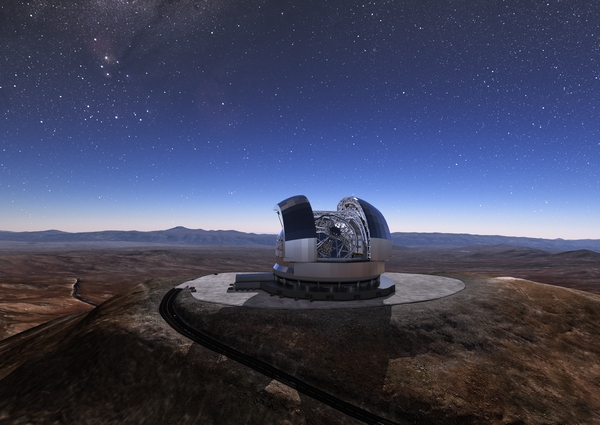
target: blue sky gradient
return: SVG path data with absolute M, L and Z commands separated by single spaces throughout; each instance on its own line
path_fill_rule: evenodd
M 56 229 L 67 231 L 118 230 L 157 230 L 178 226 L 276 233 L 280 227 L 272 208 L 278 202 L 297 193 L 306 195 L 315 209 L 332 210 L 347 195 L 360 196 L 381 210 L 393 231 L 470 233 L 569 239 L 600 238 L 600 30 L 600 5 L 596 2 L 528 2 L 384 1 L 362 2 L 330 1 L 281 2 L 265 0 L 200 2 L 190 0 L 121 2 L 84 0 L 79 2 L 8 2 L 0 7 L 0 114 L 0 229 L 16 231 Z

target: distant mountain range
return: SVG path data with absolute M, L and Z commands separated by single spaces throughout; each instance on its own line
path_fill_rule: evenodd
M 0 231 L 0 241 L 31 242 L 58 243 L 87 243 L 91 242 L 100 243 L 122 242 L 129 243 L 155 245 L 209 246 L 225 245 L 238 246 L 253 246 L 257 245 L 274 246 L 276 235 L 247 233 L 230 230 L 209 231 L 200 229 L 190 229 L 183 227 L 176 227 L 171 229 L 158 231 L 107 231 L 71 233 L 54 230 L 29 232 L 16 232 Z
M 213 246 L 223 245 L 238 246 L 257 246 L 274 247 L 276 235 L 272 234 L 263 234 L 247 233 L 230 230 L 221 230 L 217 231 L 176 227 L 171 229 L 159 231 L 107 231 L 71 233 L 54 230 L 30 232 L 20 232 L 0 231 L 0 241 L 11 242 L 34 243 L 101 243 L 106 246 L 115 243 L 123 243 L 141 245 Z M 505 245 L 518 246 L 555 251 L 566 251 L 584 249 L 600 252 L 600 240 L 589 239 L 579 240 L 548 239 L 517 237 L 440 233 L 419 233 L 397 232 L 392 234 L 393 245 L 406 247 L 453 248 L 472 246 L 482 246 Z
M 482 235 L 439 233 L 409 233 L 397 232 L 392 234 L 393 245 L 409 247 L 422 247 L 455 248 L 471 246 L 483 246 L 504 245 L 517 246 L 554 251 L 568 251 L 584 249 L 600 252 L 600 240 L 596 239 L 567 240 L 561 239 L 545 239 L 539 238 L 517 237 Z

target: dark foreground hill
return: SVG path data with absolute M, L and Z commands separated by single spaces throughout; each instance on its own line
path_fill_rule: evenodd
M 600 296 L 511 278 L 489 278 L 472 274 L 454 275 L 467 283 L 466 289 L 456 295 L 431 302 L 366 309 L 296 311 L 250 309 L 197 302 L 184 292 L 177 301 L 177 309 L 186 321 L 235 348 L 262 359 L 330 393 L 398 423 L 523 424 L 600 423 L 600 347 L 596 342 L 600 331 Z M 0 424 L 76 423 L 81 424 L 266 424 L 345 424 L 357 422 L 264 376 L 189 341 L 165 324 L 157 311 L 160 299 L 178 280 L 154 280 L 116 296 L 91 311 L 60 319 L 0 341 Z

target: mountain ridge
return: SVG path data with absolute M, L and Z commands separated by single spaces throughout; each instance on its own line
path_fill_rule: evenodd
M 38 242 L 53 243 L 100 242 L 122 242 L 157 245 L 202 246 L 230 245 L 235 246 L 274 246 L 276 235 L 265 233 L 250 233 L 233 230 L 216 230 L 190 229 L 182 226 L 178 226 L 164 230 L 141 231 L 137 230 L 108 230 L 92 232 L 66 232 L 54 229 L 50 230 L 25 232 L 16 232 L 0 230 L 0 241 L 7 242 Z M 519 236 L 477 235 L 466 233 L 443 233 L 395 232 L 391 234 L 393 245 L 415 248 L 425 247 L 432 248 L 457 248 L 475 246 L 507 245 L 557 251 L 571 251 L 585 249 L 596 252 L 600 252 L 600 239 L 555 239 L 533 238 Z
M 166 230 L 146 231 L 140 231 L 132 230 L 128 231 L 114 230 L 90 232 L 67 232 L 56 230 L 22 232 L 0 231 L 0 241 L 6 242 L 51 243 L 103 242 L 107 243 L 118 242 L 183 246 L 216 246 L 220 245 L 243 246 L 274 246 L 276 234 L 247 233 L 234 230 L 215 230 L 193 229 L 178 226 Z M 562 251 L 585 250 L 600 252 L 600 239 L 582 239 L 576 240 L 535 238 L 510 236 L 443 233 L 395 232 L 391 234 L 393 245 L 414 248 L 424 247 L 435 248 L 456 248 L 474 246 L 485 246 L 502 245 L 519 246 L 545 250 Z

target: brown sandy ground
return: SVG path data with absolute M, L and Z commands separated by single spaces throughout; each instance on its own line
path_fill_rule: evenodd
M 73 287 L 77 279 L 66 277 L 31 278 L 11 277 L 0 277 L 0 339 L 23 331 L 61 316 L 88 309 L 93 307 L 72 297 Z
M 142 248 L 129 248 L 99 249 L 83 251 L 65 249 L 45 251 L 26 251 L 22 248 L 15 251 L 0 251 L 0 340 L 53 319 L 76 312 L 89 310 L 92 306 L 72 298 L 73 283 L 79 278 L 79 295 L 85 299 L 99 304 L 115 295 L 152 278 L 188 275 L 190 279 L 215 272 L 236 271 L 264 271 L 272 268 L 274 260 L 273 249 L 233 248 L 220 247 L 200 248 Z
M 600 330 L 600 296 L 513 278 L 501 279 L 472 274 L 452 274 L 466 283 L 466 289 L 452 296 L 430 302 L 374 308 L 339 310 L 267 310 L 225 306 L 195 301 L 186 291 L 180 294 L 177 305 L 180 315 L 203 331 L 236 348 L 268 362 L 346 400 L 403 424 L 600 424 L 600 346 L 596 343 Z M 0 424 L 93 423 L 314 424 L 357 423 L 321 404 L 236 363 L 203 348 L 176 333 L 164 323 L 157 310 L 162 296 L 183 279 L 162 280 L 142 284 L 110 299 L 96 309 L 43 325 L 0 342 Z
M 498 276 L 513 276 L 538 282 L 600 294 L 600 253 L 587 250 L 582 250 L 556 253 L 530 248 L 498 245 L 449 249 L 414 248 L 394 247 L 392 257 L 386 266 L 387 271 L 400 271 L 416 273 L 455 272 L 467 271 L 477 273 L 485 273 Z
M 90 309 L 90 305 L 71 299 L 72 283 L 78 278 L 80 282 L 80 296 L 98 305 L 116 294 L 152 278 L 188 275 L 190 279 L 215 272 L 248 271 L 269 271 L 275 261 L 273 248 L 227 247 L 134 247 L 96 248 L 67 244 L 52 247 L 42 244 L 21 244 L 9 250 L 4 244 L 0 252 L 0 334 L 0 340 L 34 326 L 65 315 Z M 394 248 L 391 261 L 385 267 L 392 272 L 425 273 L 470 271 L 498 276 L 513 276 L 600 294 L 600 253 L 588 251 L 576 251 L 557 254 L 525 248 L 497 246 L 454 249 L 449 250 Z

